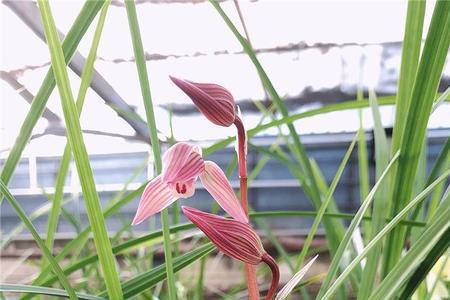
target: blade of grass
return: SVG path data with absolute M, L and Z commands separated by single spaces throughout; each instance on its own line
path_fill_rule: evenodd
M 155 118 L 149 84 L 143 46 L 137 17 L 136 9 L 134 1 L 126 0 L 125 3 L 132 40 L 134 53 L 136 60 L 136 64 L 145 108 L 148 126 L 156 170 L 156 174 L 160 174 L 162 170 L 162 165 L 160 148 L 157 133 Z M 161 213 L 161 219 L 163 231 L 164 243 L 165 264 L 167 275 L 167 280 L 169 295 L 169 299 L 177 299 L 176 285 L 175 284 L 176 280 L 173 272 L 172 261 L 172 252 L 169 228 L 169 214 L 168 209 L 164 209 Z
M 116 255 L 137 247 L 140 245 L 159 238 L 162 236 L 162 230 L 159 230 L 137 238 L 131 239 L 112 248 L 112 252 Z M 264 211 L 260 212 L 250 212 L 250 218 L 255 219 L 263 218 L 292 217 L 315 217 L 318 213 L 314 211 Z M 67 266 L 63 269 L 66 275 L 68 275 L 90 264 L 95 263 L 98 259 L 98 255 L 92 255 L 79 260 L 75 263 Z M 331 218 L 351 220 L 356 216 L 354 214 L 325 212 L 322 218 Z M 172 234 L 194 228 L 194 225 L 190 223 L 186 223 L 170 227 L 170 233 Z M 35 280 L 34 284 L 36 285 L 47 286 L 57 281 L 57 277 L 54 276 L 46 279 Z M 411 226 L 424 227 L 426 223 L 409 221 L 404 220 L 399 223 L 404 226 L 409 225 Z M 370 221 L 371 217 L 364 216 L 362 221 Z M 390 221 L 390 219 L 386 219 L 386 221 Z M 56 258 L 60 258 L 59 254 Z
M 431 261 L 436 261 L 448 247 L 450 244 L 450 240 L 448 237 L 450 233 L 450 223 L 449 219 L 450 211 L 450 207 L 446 207 L 448 208 L 438 217 L 430 221 L 429 225 L 420 237 L 414 244 L 405 256 L 399 261 L 374 292 L 369 299 L 389 299 L 393 297 L 402 290 L 399 289 L 414 273 L 414 272 L 427 257 L 428 254 L 431 254 Z M 424 269 L 431 269 L 432 265 L 429 260 L 424 267 Z M 423 276 L 427 274 L 426 270 L 420 269 L 420 275 Z M 439 242 L 443 243 L 439 247 L 435 247 Z
M 405 29 L 402 46 L 401 62 L 398 83 L 398 88 L 396 102 L 396 109 L 395 122 L 393 128 L 391 152 L 393 154 L 399 150 L 406 122 L 408 109 L 411 102 L 411 94 L 419 62 L 423 31 L 424 18 L 426 5 L 426 1 L 408 1 Z
M 447 169 L 450 164 L 450 137 L 448 137 L 441 150 L 429 174 L 426 182 L 426 186 L 430 185 L 439 175 L 440 171 Z M 434 214 L 437 207 L 441 198 L 443 187 L 444 189 L 444 182 L 438 187 L 437 187 L 432 196 L 430 204 L 427 213 L 426 220 L 430 220 L 431 216 Z M 416 220 L 419 214 L 423 207 L 423 203 L 422 203 L 416 207 L 411 216 L 410 220 Z M 409 237 L 412 228 L 407 228 L 406 237 Z
M 360 197 L 360 201 L 366 198 L 366 197 L 369 192 L 369 170 L 367 148 L 366 136 L 363 125 L 363 109 L 358 109 L 359 126 L 358 135 L 358 168 Z M 360 74 L 360 78 L 357 91 L 357 101 L 363 101 L 363 59 L 365 58 L 361 58 Z M 370 215 L 370 210 L 366 213 Z M 364 228 L 365 232 L 369 228 Z M 369 105 L 370 103 L 370 97 L 369 99 Z
M 0 286 L 0 292 L 19 293 L 30 293 L 34 294 L 51 296 L 69 298 L 69 295 L 67 291 L 60 289 L 44 287 L 30 285 L 14 284 L 8 284 L 2 283 Z M 92 295 L 81 293 L 75 293 L 79 300 L 104 300 L 104 298 Z
M 324 295 L 319 299 L 330 299 L 339 287 L 351 273 L 359 264 L 363 258 L 365 258 L 370 251 L 394 228 L 395 228 L 410 211 L 414 207 L 426 199 L 427 195 L 431 193 L 441 182 L 447 179 L 450 174 L 450 169 L 438 178 L 405 206 L 381 231 L 371 240 L 363 250 L 345 269 L 342 273 L 335 281 L 332 286 L 328 288 Z M 397 153 L 393 159 L 398 156 L 398 151 Z
M 325 293 L 328 289 L 332 280 L 336 274 L 343 257 L 344 253 L 350 242 L 354 232 L 359 225 L 368 207 L 371 203 L 373 199 L 376 192 L 383 182 L 384 179 L 391 169 L 392 167 L 397 161 L 399 154 L 397 153 L 391 160 L 386 168 L 361 205 L 346 232 L 336 252 L 336 254 L 333 258 L 328 271 L 327 276 L 322 284 L 318 294 L 317 299 L 325 298 Z
M 55 258 L 56 261 L 60 261 L 64 259 L 67 255 L 77 253 L 82 249 L 87 241 L 88 241 L 91 230 L 91 226 L 87 226 L 84 230 L 79 233 L 75 238 L 68 242 L 58 254 Z M 109 205 L 103 212 L 104 219 L 110 217 L 122 207 L 137 197 L 142 193 L 144 189 L 146 184 L 143 184 L 137 189 L 127 194 L 124 198 L 115 200 L 114 198 Z M 42 270 L 37 278 L 33 281 L 33 285 L 49 285 L 44 283 L 49 274 L 51 270 L 48 265 L 46 268 Z M 29 299 L 26 295 L 22 300 Z
M 30 138 L 34 127 L 45 109 L 48 99 L 52 92 L 55 86 L 55 81 L 53 71 L 51 68 L 47 74 L 38 92 L 33 100 L 29 111 L 20 129 L 19 133 L 4 165 L 0 176 L 2 181 L 8 186 L 15 169 Z M 87 1 L 82 8 L 74 23 L 65 38 L 62 45 L 66 63 L 68 63 L 73 55 L 82 37 L 83 37 L 89 26 L 103 5 L 104 1 Z M 0 195 L 0 204 L 4 196 Z
M 67 134 L 70 146 L 72 150 L 82 189 L 89 221 L 91 225 L 94 239 L 108 292 L 110 299 L 123 299 L 115 260 L 111 250 L 111 244 L 108 235 L 104 218 L 101 211 L 100 200 L 97 193 L 92 171 L 83 138 L 77 110 L 72 94 L 67 71 L 64 60 L 64 56 L 49 5 L 48 1 L 40 0 L 38 3 L 45 32 L 46 39 L 49 47 L 52 65 L 63 108 L 64 117 L 67 129 Z
M 444 255 L 446 255 L 446 257 L 436 276 L 437 277 L 431 288 L 427 294 L 424 298 L 424 300 L 432 300 L 432 297 L 435 293 L 441 281 L 445 280 L 444 273 L 446 270 L 447 263 L 449 262 L 450 258 L 450 257 L 444 250 Z M 426 262 L 427 259 L 426 258 L 423 264 L 428 262 Z M 448 245 L 447 247 L 447 251 L 448 249 L 450 245 Z M 411 277 L 414 278 L 414 275 Z M 450 240 L 447 241 L 450 242 Z M 420 268 L 421 267 L 417 268 L 420 269 Z
M 263 131 L 269 129 L 273 127 L 277 127 L 284 124 L 291 123 L 306 118 L 327 113 L 361 108 L 370 106 L 367 99 L 359 101 L 353 100 L 324 106 L 319 108 L 313 109 L 288 116 L 289 117 L 281 117 L 280 119 L 269 122 L 264 124 L 258 125 L 248 130 L 247 131 L 248 139 Z M 203 149 L 203 155 L 206 156 L 211 154 L 225 147 L 234 141 L 235 141 L 235 135 L 230 137 L 222 140 L 208 147 Z M 383 97 L 379 99 L 379 105 L 391 105 L 395 104 L 395 97 Z
M 23 223 L 19 223 L 19 224 L 9 231 L 7 235 L 5 236 L 4 237 L 2 232 L 2 237 L 0 243 L 0 251 L 4 249 L 15 236 L 20 234 L 26 227 Z M 41 206 L 37 208 L 32 212 L 30 214 L 28 217 L 30 220 L 32 222 L 38 218 L 47 215 L 50 211 L 52 207 L 52 203 L 46 203 Z M 68 200 L 70 201 L 63 202 L 63 205 L 67 203 L 72 200 Z
M 435 7 L 413 88 L 409 107 L 400 149 L 400 157 L 396 172 L 402 176 L 396 176 L 393 187 L 393 195 L 392 199 L 395 199 L 391 211 L 392 217 L 406 205 L 411 196 L 418 164 L 418 159 L 427 128 L 428 121 L 434 101 L 450 43 L 450 2 L 446 1 L 437 1 Z M 384 263 L 383 268 L 383 275 L 386 276 L 400 258 L 404 243 L 406 229 L 401 227 L 390 233 L 387 239 Z
M 76 295 L 67 278 L 61 268 L 58 264 L 54 259 L 49 249 L 45 246 L 45 242 L 41 238 L 39 234 L 32 223 L 28 218 L 25 212 L 22 208 L 18 202 L 10 192 L 2 180 L 0 180 L 0 189 L 2 193 L 6 198 L 17 214 L 21 220 L 25 225 L 32 235 L 35 241 L 41 250 L 43 254 L 49 262 L 59 281 L 66 291 L 71 300 L 78 299 Z
M 47 226 L 46 245 L 49 249 L 53 249 L 54 239 L 54 234 L 55 234 L 59 218 L 61 208 L 61 204 L 64 193 L 64 187 L 67 173 L 69 169 L 71 158 L 71 150 L 69 144 L 67 143 L 62 156 L 55 186 L 55 193 L 53 198 L 52 207 Z M 97 56 L 97 51 L 107 12 L 109 5 L 109 1 L 106 1 L 104 4 L 100 14 L 91 47 L 82 73 L 80 86 L 76 103 L 79 117 L 80 116 L 87 91 L 90 85 L 94 68 L 94 63 Z
M 376 166 L 376 180 L 378 181 L 389 162 L 389 147 L 385 131 L 381 121 L 381 117 L 375 93 L 371 90 L 369 92 L 369 100 L 373 117 L 374 127 L 375 158 Z M 380 187 L 374 198 L 372 214 L 373 220 L 365 227 L 370 229 L 365 233 L 367 236 L 369 241 L 382 229 L 385 223 L 385 216 L 388 206 L 389 187 L 390 175 Z M 375 283 L 380 255 L 382 249 L 381 245 L 376 246 L 368 255 L 363 271 L 360 288 L 358 292 L 358 299 L 366 299 L 369 297 Z
M 353 151 L 355 145 L 359 136 L 359 130 L 353 139 L 339 166 L 333 179 L 331 183 L 326 196 L 320 207 L 317 212 L 317 216 L 316 216 L 312 225 L 309 230 L 308 234 L 303 246 L 302 250 L 298 256 L 295 269 L 298 270 L 303 264 L 310 247 L 323 216 L 328 208 L 330 202 L 337 186 L 343 173 L 348 161 L 350 158 Z
M 442 169 L 448 169 L 450 162 L 450 137 L 448 137 L 436 160 L 430 173 L 427 182 L 428 184 L 438 176 Z M 441 192 L 435 193 L 429 205 L 428 211 L 427 220 L 430 220 L 435 213 L 439 202 Z M 441 185 L 443 189 L 443 184 L 441 184 Z
M 220 15 L 238 40 L 255 66 L 267 92 L 276 105 L 283 117 L 287 117 L 289 114 L 287 109 L 283 101 L 277 93 L 265 71 L 259 62 L 251 46 L 248 42 L 239 32 L 223 10 L 218 2 L 210 0 L 210 2 Z M 319 207 L 321 202 L 319 190 L 314 180 L 313 174 L 309 160 L 303 145 L 295 128 L 292 123 L 288 123 L 287 126 L 294 144 L 295 154 L 299 161 L 301 168 L 306 175 L 304 185 L 310 187 L 311 190 L 310 197 L 317 207 Z
M 122 286 L 126 299 L 130 298 L 152 287 L 159 282 L 165 279 L 167 275 L 166 270 L 165 264 L 162 264 L 145 273 L 140 274 L 133 278 L 128 280 L 122 284 Z M 173 272 L 176 272 L 188 266 L 199 259 L 207 255 L 212 252 L 215 248 L 214 244 L 208 243 L 199 247 L 194 250 L 179 257 L 176 257 L 173 261 Z M 106 296 L 106 291 L 105 291 L 101 293 L 100 292 L 99 296 Z
M 405 288 L 401 294 L 399 299 L 409 299 L 421 284 L 435 264 L 439 259 L 447 251 L 450 246 L 450 239 L 448 238 L 450 235 L 450 230 L 448 229 L 441 237 L 438 242 L 434 245 L 426 256 L 414 272 L 410 277 L 408 281 L 405 285 Z M 438 281 L 438 277 L 435 282 L 431 290 L 426 292 L 426 300 L 432 299 L 433 291 L 436 287 Z M 445 266 L 445 263 L 442 267 L 442 271 Z

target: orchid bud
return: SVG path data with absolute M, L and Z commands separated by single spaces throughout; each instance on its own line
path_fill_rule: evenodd
M 216 245 L 219 250 L 232 257 L 251 265 L 256 265 L 262 262 L 266 263 L 272 271 L 272 280 L 270 288 L 266 296 L 266 300 L 272 300 L 275 293 L 279 282 L 280 273 L 276 262 L 264 249 L 261 241 L 259 237 L 252 227 L 248 223 L 244 223 L 233 219 L 229 219 L 212 214 L 206 213 L 190 207 L 183 206 L 182 209 L 187 218 L 191 221 Z
M 233 219 L 229 219 L 217 215 L 206 213 L 190 207 L 183 206 L 182 209 L 187 218 L 195 224 L 221 251 L 230 256 L 249 264 L 256 265 L 260 263 L 265 252 L 261 241 L 259 237 L 250 225 Z
M 235 102 L 230 92 L 220 85 L 208 83 L 197 83 L 187 80 L 183 80 L 170 76 L 171 80 L 182 90 L 189 96 L 201 113 L 202 113 L 213 123 L 220 126 L 228 127 L 232 125 L 236 118 L 235 106 Z

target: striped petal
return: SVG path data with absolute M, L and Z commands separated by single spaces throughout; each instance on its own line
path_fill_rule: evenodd
M 194 147 L 188 158 L 175 176 L 173 176 L 169 182 L 182 182 L 194 180 L 195 181 L 200 174 L 204 172 L 204 161 L 201 155 L 197 152 Z
M 204 164 L 204 172 L 200 176 L 201 181 L 204 186 L 212 196 L 225 211 L 231 216 L 235 219 L 241 222 L 247 223 L 248 219 L 229 182 L 224 173 L 218 165 L 210 161 L 206 161 Z
M 234 122 L 236 117 L 235 108 L 235 102 L 233 97 L 229 91 L 220 85 L 208 83 L 196 83 L 191 81 L 183 80 L 170 76 L 171 80 L 182 90 L 189 96 L 199 110 L 213 123 L 220 126 L 228 127 Z
M 217 215 L 206 213 L 190 207 L 183 206 L 182 209 L 187 218 L 195 224 L 217 247 L 220 250 L 229 256 L 249 264 L 255 265 L 260 263 L 265 252 L 260 239 L 256 233 L 249 224 L 232 219 L 228 219 Z
M 147 218 L 159 212 L 174 202 L 177 198 L 173 196 L 173 195 L 169 187 L 162 181 L 161 175 L 156 177 L 151 181 L 147 185 L 141 197 L 139 205 L 136 214 L 132 223 L 133 225 L 137 225 L 143 221 Z
M 188 168 L 191 168 L 199 168 L 201 158 L 200 154 L 196 151 L 194 146 L 187 143 L 177 143 L 168 149 L 165 153 L 163 157 L 163 165 L 162 180 L 165 182 L 174 182 L 189 179 L 193 177 L 182 176 L 180 177 L 180 171 L 184 170 L 185 174 L 192 170 Z M 185 168 L 186 163 L 191 167 Z

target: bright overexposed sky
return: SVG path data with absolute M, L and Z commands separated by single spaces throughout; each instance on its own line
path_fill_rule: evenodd
M 359 79 L 361 55 L 366 57 L 363 73 L 365 85 L 386 92 L 395 92 L 395 85 L 382 85 L 382 68 L 398 69 L 400 58 L 396 54 L 389 60 L 383 60 L 383 49 L 379 43 L 402 41 L 407 1 L 239 1 L 255 49 L 267 49 L 292 46 L 301 43 L 310 46 L 329 43 L 338 44 L 324 53 L 323 49 L 316 47 L 300 50 L 262 53 L 258 56 L 281 96 L 296 97 L 306 88 L 317 90 L 338 87 L 345 91 L 353 91 Z M 168 112 L 158 106 L 170 103 L 180 104 L 190 103 L 188 98 L 169 81 L 168 74 L 201 82 L 215 82 L 228 88 L 237 100 L 260 99 L 264 97 L 260 82 L 253 66 L 236 39 L 215 10 L 207 1 L 198 3 L 152 3 L 137 4 L 139 20 L 145 52 L 151 55 L 169 56 L 165 59 L 147 61 L 147 66 L 159 130 L 166 136 L 169 132 Z M 133 54 L 126 13 L 124 6 L 110 5 L 95 67 L 126 102 L 135 107 L 141 116 L 145 116 Z M 17 80 L 32 93 L 36 94 L 48 69 L 49 56 L 47 47 L 6 5 L 0 4 L 1 24 L 1 71 L 23 70 Z M 4 81 L 0 81 L 1 92 L 0 109 L 0 151 L 11 147 L 29 108 L 29 104 Z M 94 91 L 89 89 L 81 119 L 82 128 L 129 135 L 134 133 L 130 126 L 112 111 Z M 173 121 L 175 136 L 181 140 L 219 139 L 234 133 L 232 129 L 212 126 L 204 118 L 194 115 L 176 116 Z M 296 125 L 302 133 L 353 131 L 360 125 L 355 111 L 347 111 L 324 115 L 299 121 Z M 94 136 L 85 134 L 89 152 L 97 153 L 147 150 L 147 145 L 115 138 Z M 65 34 L 81 8 L 83 1 L 50 1 L 57 28 Z M 26 152 L 42 155 L 61 155 L 65 141 L 62 137 L 47 136 L 32 141 Z M 450 127 L 450 106 L 445 104 L 432 115 L 429 127 Z M 86 57 L 90 47 L 96 22 L 95 20 L 79 45 L 79 51 Z M 240 30 L 242 29 L 233 1 L 226 1 L 220 4 Z M 62 117 L 60 102 L 56 89 L 49 100 L 48 107 Z M 391 125 L 393 117 L 392 108 L 382 108 L 383 123 L 387 126 Z M 243 113 L 248 127 L 253 127 L 259 121 L 259 115 Z M 77 93 L 80 81 L 77 75 L 69 71 L 73 93 Z M 434 4 L 428 0 L 424 33 L 426 33 Z M 48 122 L 41 118 L 33 133 L 44 132 Z M 371 115 L 368 110 L 364 115 L 364 125 L 369 129 L 372 125 Z M 447 64 L 444 74 L 450 75 L 450 68 Z M 2 151 L 0 156 L 4 157 L 8 152 Z M 33 70 L 27 70 L 27 66 L 34 66 Z

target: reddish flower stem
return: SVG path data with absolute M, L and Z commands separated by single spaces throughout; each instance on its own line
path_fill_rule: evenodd
M 279 269 L 276 262 L 269 254 L 265 253 L 262 258 L 262 262 L 263 261 L 268 265 L 272 272 L 272 280 L 270 288 L 267 295 L 265 299 L 268 300 L 272 300 L 274 296 L 278 286 L 280 277 Z
M 247 143 L 246 132 L 242 120 L 237 116 L 234 122 L 237 129 L 238 137 L 238 162 L 239 170 L 240 186 L 241 204 L 248 217 L 249 211 L 248 205 L 247 168 Z M 256 277 L 256 273 L 255 266 L 246 263 L 245 267 L 249 297 L 250 300 L 259 300 L 259 292 Z

